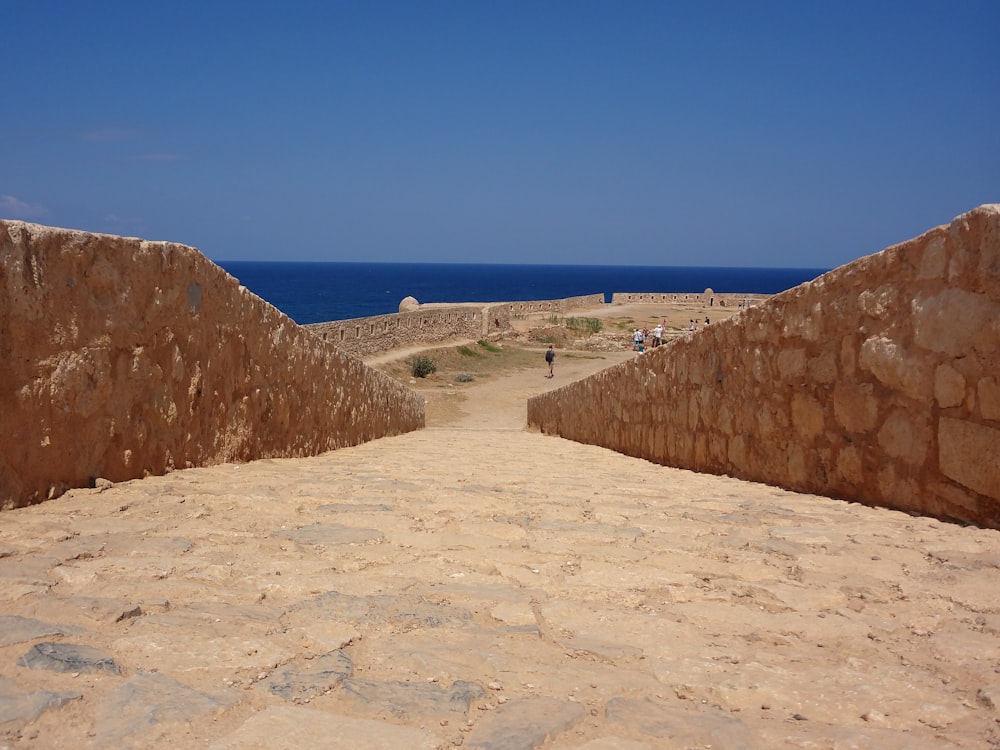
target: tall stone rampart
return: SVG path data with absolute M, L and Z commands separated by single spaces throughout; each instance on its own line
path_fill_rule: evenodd
M 0 510 L 59 496 L 67 488 L 93 485 L 97 478 L 120 481 L 185 467 L 268 457 L 305 456 L 423 427 L 423 398 L 302 328 L 252 293 L 195 249 L 181 245 L 52 228 L 15 221 L 0 222 Z
M 603 295 L 597 294 L 554 300 L 488 303 L 427 303 L 398 313 L 311 324 L 305 327 L 325 340 L 358 357 L 364 357 L 399 348 L 421 344 L 432 344 L 458 338 L 477 340 L 495 337 L 511 330 L 510 318 L 530 313 L 545 312 L 562 313 L 603 304 Z
M 511 317 L 541 312 L 562 313 L 569 313 L 576 310 L 594 308 L 604 304 L 604 293 L 597 293 L 551 300 L 542 300 L 496 303 L 495 307 L 504 307 Z
M 710 288 L 701 293 L 651 292 L 615 292 L 612 296 L 611 305 L 649 304 L 717 306 L 721 308 L 738 308 L 742 305 L 756 304 L 772 295 L 754 293 L 750 294 L 734 293 L 716 293 Z
M 581 381 L 530 399 L 527 422 L 543 431 L 674 466 L 772 484 L 796 490 L 1000 528 L 1000 205 L 984 205 L 912 240 L 858 260 L 719 322 Z
M 437 306 L 398 313 L 311 324 L 304 327 L 322 339 L 357 357 L 364 357 L 398 348 L 420 344 L 431 344 L 457 338 L 481 339 L 499 330 L 507 324 L 506 320 L 494 322 L 486 316 L 482 305 L 458 304 Z

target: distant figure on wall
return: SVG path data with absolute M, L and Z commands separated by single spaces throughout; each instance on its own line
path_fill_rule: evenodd
M 548 364 L 549 370 L 548 374 L 546 377 L 550 378 L 554 377 L 554 364 L 555 354 L 552 343 L 550 344 L 545 354 L 545 360 Z

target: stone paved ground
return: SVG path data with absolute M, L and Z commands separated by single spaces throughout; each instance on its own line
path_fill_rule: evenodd
M 433 748 L 638 750 L 652 748 L 997 748 L 1000 711 L 1000 534 L 666 467 L 523 430 L 523 397 L 600 364 L 559 359 L 553 384 L 536 371 L 505 377 L 463 396 L 459 417 L 444 425 L 316 457 L 197 469 L 98 490 L 73 491 L 59 500 L 0 515 L 0 748 Z

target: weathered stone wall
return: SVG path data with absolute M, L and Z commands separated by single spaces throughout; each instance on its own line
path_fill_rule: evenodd
M 716 293 L 711 289 L 707 289 L 701 293 L 665 293 L 643 292 L 615 292 L 612 296 L 611 305 L 642 304 L 666 304 L 712 306 L 718 306 L 724 308 L 738 308 L 741 302 L 747 305 L 756 304 L 772 295 L 760 294 Z
M 915 239 L 858 260 L 631 361 L 529 401 L 528 423 L 544 431 L 669 465 L 779 485 L 787 488 L 1000 528 L 1000 204 L 976 209 Z
M 577 310 L 597 307 L 605 304 L 603 293 L 599 293 L 552 300 L 543 300 L 497 303 L 496 307 L 505 306 L 512 317 L 532 313 L 542 312 L 561 313 L 565 314 Z
M 92 485 L 97 477 L 118 481 L 190 466 L 282 456 L 305 456 L 423 427 L 423 398 L 299 327 L 190 246 L 50 228 L 16 221 L 0 221 L 0 508 L 11 508 L 57 496 L 70 487 Z
M 457 304 L 382 315 L 312 324 L 303 327 L 324 340 L 330 342 L 343 351 L 362 357 L 416 344 L 430 344 L 456 338 L 482 339 L 510 325 L 505 318 L 495 321 L 486 315 L 486 309 L 480 305 Z
M 454 304 L 434 303 L 419 305 L 417 309 L 391 314 L 312 324 L 305 327 L 342 350 L 360 357 L 364 357 L 402 347 L 423 344 L 432 344 L 458 338 L 477 340 L 493 337 L 511 329 L 510 318 L 532 312 L 546 312 L 561 313 L 603 304 L 603 295 L 598 294 L 555 300 L 491 303 L 462 303 Z

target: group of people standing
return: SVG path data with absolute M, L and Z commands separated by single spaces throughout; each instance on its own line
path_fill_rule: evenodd
M 646 328 L 640 329 L 635 329 L 633 335 L 633 350 L 639 354 L 644 353 L 648 341 L 653 348 L 662 345 L 665 320 L 663 323 L 656 325 L 652 331 Z
M 647 328 L 635 328 L 632 336 L 633 348 L 637 355 L 642 355 L 645 351 L 647 343 L 654 348 L 660 346 L 663 342 L 663 337 L 666 325 L 665 319 L 651 330 Z M 546 377 L 550 378 L 554 377 L 554 364 L 555 354 L 553 346 L 550 344 L 545 354 L 545 360 L 548 367 L 548 373 Z M 695 332 L 699 329 L 700 322 L 694 318 L 689 320 L 689 331 Z M 710 324 L 710 319 L 705 316 L 704 323 L 705 327 Z
M 666 325 L 666 320 L 656 326 L 651 331 L 647 328 L 640 329 L 636 328 L 633 333 L 632 341 L 633 343 L 633 350 L 638 354 L 642 354 L 648 345 L 654 348 L 660 346 L 663 342 L 663 337 Z M 699 330 L 700 321 L 692 318 L 689 322 L 689 331 L 693 332 Z M 706 316 L 703 324 L 707 327 L 710 323 L 710 319 Z

